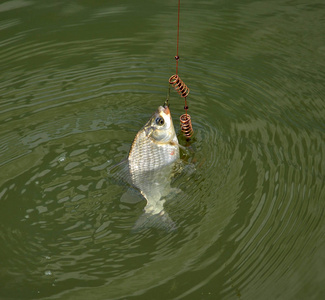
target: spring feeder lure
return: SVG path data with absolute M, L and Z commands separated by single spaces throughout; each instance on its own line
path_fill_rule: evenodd
M 187 97 L 190 91 L 186 84 L 184 83 L 178 75 L 178 62 L 180 58 L 178 54 L 179 44 L 179 30 L 180 8 L 180 0 L 178 2 L 178 15 L 177 36 L 177 53 L 175 57 L 176 63 L 176 74 L 171 76 L 169 79 L 169 84 L 173 86 L 174 88 L 182 98 L 184 98 L 185 103 L 184 104 L 185 114 L 181 115 L 180 118 L 180 122 L 181 130 L 183 134 L 186 138 L 188 142 L 193 134 L 193 129 L 190 115 L 187 113 L 188 109 L 187 101 Z M 167 101 L 165 102 L 168 102 L 168 98 Z

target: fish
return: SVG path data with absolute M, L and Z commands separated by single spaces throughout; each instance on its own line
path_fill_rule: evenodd
M 175 166 L 180 159 L 180 147 L 173 123 L 169 107 L 165 105 L 159 107 L 153 114 L 148 121 L 137 133 L 133 141 L 128 155 L 126 167 L 130 184 L 136 188 L 147 202 L 142 216 L 136 222 L 133 228 L 133 232 L 139 230 L 146 228 L 158 228 L 170 231 L 174 231 L 177 227 L 164 208 L 164 204 L 168 195 L 175 191 L 171 187 L 171 181 Z

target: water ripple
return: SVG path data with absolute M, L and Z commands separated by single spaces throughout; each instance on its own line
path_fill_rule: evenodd
M 133 5 L 97 8 L 88 12 L 85 5 L 53 6 L 65 21 L 56 29 L 51 28 L 55 22 L 51 19 L 45 29 L 28 27 L 10 37 L 7 31 L 24 25 L 24 18 L 1 21 L 0 28 L 7 36 L 0 42 L 0 60 L 4 76 L 0 84 L 0 161 L 3 177 L 0 182 L 1 218 L 0 234 L 3 269 L 0 276 L 5 288 L 1 295 L 37 297 L 56 297 L 88 299 L 121 298 L 152 298 L 164 290 L 164 298 L 177 299 L 233 298 L 278 295 L 293 299 L 302 285 L 313 273 L 305 267 L 316 263 L 311 259 L 323 246 L 324 186 L 324 72 L 319 40 L 308 36 L 308 29 L 302 37 L 285 29 L 290 21 L 275 22 L 286 15 L 302 24 L 299 15 L 289 13 L 287 5 L 250 4 L 208 3 L 202 8 L 201 3 L 192 2 L 184 11 L 184 26 L 180 67 L 181 77 L 192 90 L 188 99 L 195 135 L 188 145 L 178 132 L 180 142 L 188 148 L 182 152 L 182 162 L 170 185 L 180 191 L 166 202 L 166 209 L 178 226 L 176 233 L 156 232 L 150 229 L 131 235 L 130 230 L 142 212 L 145 202 L 138 192 L 107 179 L 107 168 L 127 157 L 132 138 L 166 97 L 169 77 L 174 71 L 171 37 L 174 33 L 173 16 L 169 13 L 170 3 L 148 16 L 139 31 L 135 27 L 127 37 L 91 35 L 92 30 L 77 38 L 72 38 L 76 24 L 71 16 L 84 15 L 78 24 L 91 29 L 92 22 L 108 22 L 106 18 L 132 18 Z M 170 101 L 174 123 L 183 111 L 183 100 L 172 90 Z M 306 20 L 315 26 L 320 19 L 320 11 L 312 20 L 313 7 L 306 4 L 298 6 L 296 12 L 306 11 Z M 10 1 L 0 5 L 1 12 L 32 4 L 25 1 Z M 305 44 L 294 56 L 289 44 L 298 41 Z M 132 202 L 122 201 L 124 195 L 131 198 Z M 256 14 L 255 21 L 250 21 L 253 10 Z M 284 38 L 284 32 L 294 39 Z M 286 287 L 290 278 L 290 292 Z

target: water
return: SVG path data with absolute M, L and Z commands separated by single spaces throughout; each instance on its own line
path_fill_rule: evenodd
M 146 202 L 134 191 L 131 203 L 123 200 L 128 187 L 108 179 L 107 168 L 125 158 L 135 135 L 166 96 L 169 78 L 175 71 L 177 1 L 76 2 L 12 0 L 0 3 L 0 154 L 1 177 L 0 182 L 0 262 L 0 299 L 320 299 L 324 298 L 325 264 L 324 180 L 325 52 L 324 34 L 325 6 L 322 1 L 182 1 L 179 75 L 191 89 L 188 100 L 195 133 L 189 154 L 183 154 L 184 168 L 171 185 L 183 191 L 166 202 L 166 210 L 178 226 L 177 232 L 169 233 L 150 230 L 135 234 L 130 231 L 143 211 Z M 179 115 L 183 113 L 183 100 L 173 91 L 170 101 L 175 125 Z

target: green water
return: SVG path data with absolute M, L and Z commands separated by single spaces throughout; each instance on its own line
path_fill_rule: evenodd
M 129 188 L 107 177 L 107 168 L 127 157 L 133 138 L 157 107 L 165 101 L 169 77 L 175 72 L 177 1 L 45 1 L 13 0 L 0 2 L 0 294 L 0 299 L 323 299 L 325 295 L 325 223 L 324 219 L 325 127 L 325 5 L 321 0 L 301 1 L 181 1 L 181 14 L 179 75 L 191 89 L 188 102 L 195 132 L 188 155 L 183 153 L 184 169 L 172 180 L 172 187 L 182 190 L 166 203 L 165 208 L 179 229 L 171 233 L 149 229 L 133 234 L 131 229 L 143 211 L 146 202 L 133 190 L 133 202 L 122 201 Z M 170 101 L 174 124 L 183 112 L 183 100 L 173 91 Z

